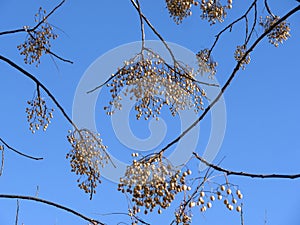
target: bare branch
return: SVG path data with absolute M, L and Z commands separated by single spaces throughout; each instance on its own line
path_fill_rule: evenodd
M 300 178 L 300 174 L 259 174 L 249 173 L 241 171 L 242 172 L 233 171 L 226 169 L 208 162 L 197 154 L 198 153 L 193 152 L 193 155 L 199 160 L 208 166 L 218 171 L 223 172 L 227 175 L 229 176 L 230 175 L 241 176 L 255 178 L 276 178 L 291 179 L 295 179 Z
M 58 208 L 70 213 L 83 219 L 89 222 L 94 225 L 105 225 L 105 224 L 99 221 L 88 217 L 72 209 L 54 202 L 53 202 L 39 198 L 30 196 L 16 195 L 4 194 L 0 194 L 0 198 L 13 199 L 20 199 L 32 201 L 38 202 Z
M 54 8 L 48 15 L 43 18 L 43 20 L 42 20 L 32 28 L 30 29 L 24 29 L 26 28 L 12 30 L 8 31 L 0 32 L 0 37 L 1 35 L 12 34 L 22 32 L 30 32 L 35 30 L 51 16 L 56 10 L 62 6 L 65 1 L 66 0 L 64 0 Z
M 211 53 L 214 48 L 216 45 L 219 39 L 222 34 L 223 33 L 227 30 L 229 29 L 231 30 L 234 24 L 238 23 L 241 20 L 246 18 L 248 14 L 251 10 L 252 8 L 256 6 L 256 4 L 257 0 L 253 0 L 255 1 L 253 2 L 245 13 L 245 14 L 240 17 L 228 25 L 222 30 L 217 34 L 214 42 L 212 46 L 209 51 Z
M 17 198 L 17 203 L 16 214 L 15 221 L 15 225 L 18 225 L 18 221 L 19 211 L 19 201 Z
M 175 63 L 176 61 L 175 57 L 173 53 L 166 42 L 156 29 L 154 27 L 144 14 L 143 15 L 140 11 L 140 14 L 144 20 L 150 28 L 155 34 L 162 42 L 168 51 L 172 58 Z M 138 6 L 134 1 L 135 0 L 130 0 L 132 4 L 136 9 L 137 10 L 139 11 L 139 7 Z
M 7 63 L 22 73 L 29 78 L 44 90 L 54 103 L 59 109 L 67 120 L 74 128 L 74 129 L 79 130 L 75 124 L 67 114 L 63 108 L 54 96 L 48 89 L 48 88 L 39 81 L 36 77 L 25 70 L 13 62 L 9 59 L 1 55 L 0 56 L 0 60 L 1 60 Z
M 143 19 L 140 5 L 138 0 L 136 0 L 136 3 L 138 7 L 138 11 L 140 20 L 141 33 L 142 37 L 142 49 L 145 48 L 145 33 Z
M 218 101 L 229 86 L 231 82 L 240 68 L 243 62 L 246 58 L 255 48 L 262 40 L 262 39 L 270 33 L 275 27 L 295 13 L 300 10 L 300 5 L 290 11 L 271 26 L 261 34 L 245 53 L 237 63 L 230 76 L 224 85 L 221 89 L 219 93 L 216 97 L 207 107 L 196 121 L 195 121 L 185 130 L 176 138 L 159 151 L 159 153 L 161 153 L 165 151 L 170 147 L 176 143 L 182 138 L 193 128 L 202 120 L 211 109 Z
M 0 146 L 0 150 L 2 151 L 1 154 L 1 163 L 0 172 L 0 176 L 2 176 L 4 168 L 4 147 L 2 146 Z
M 39 157 L 34 157 L 23 153 L 17 150 L 9 145 L 0 137 L 0 141 L 9 149 L 18 154 L 27 158 L 35 160 L 43 160 L 43 158 Z M 4 162 L 4 157 L 2 159 Z M 3 163 L 4 163 L 3 161 L 2 165 L 3 167 Z M 4 154 L 3 152 L 2 154 Z

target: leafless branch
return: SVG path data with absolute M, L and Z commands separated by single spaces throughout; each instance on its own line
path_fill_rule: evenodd
M 53 202 L 39 198 L 30 196 L 16 195 L 4 194 L 0 194 L 0 198 L 11 199 L 20 199 L 32 201 L 38 202 L 58 208 L 70 213 L 83 219 L 84 220 L 89 222 L 94 225 L 105 225 L 105 224 L 99 221 L 88 217 L 72 209 L 54 202 Z
M 145 46 L 145 35 L 144 24 L 142 14 L 140 5 L 138 0 L 136 0 L 136 3 L 138 7 L 138 11 L 140 20 L 141 33 L 142 37 L 142 48 L 146 47 Z
M 1 55 L 0 56 L 0 60 L 1 60 L 7 63 L 25 75 L 25 76 L 29 78 L 44 90 L 61 112 L 63 115 L 67 120 L 74 128 L 75 129 L 79 131 L 79 130 L 76 125 L 71 119 L 57 100 L 54 96 L 45 85 L 42 84 L 36 77 L 25 70 L 13 62 L 9 59 Z
M 112 213 L 100 214 L 99 215 L 103 216 L 118 215 L 123 215 L 128 216 L 128 213 L 124 213 L 120 212 L 121 213 L 116 212 L 114 213 L 113 211 Z M 142 224 L 148 225 L 152 225 L 150 223 L 146 222 L 142 219 L 136 215 L 133 215 L 131 216 Z
M 274 18 L 275 16 L 272 12 L 268 4 L 267 0 L 264 0 L 264 3 L 267 10 L 270 15 Z
M 15 221 L 15 225 L 18 225 L 18 221 L 19 211 L 19 201 L 17 198 L 17 203 L 16 214 Z
M 233 25 L 237 23 L 243 19 L 245 19 L 249 13 L 252 9 L 252 8 L 257 6 L 256 5 L 257 0 L 254 0 L 253 2 L 245 13 L 245 14 L 240 17 L 228 25 L 222 30 L 217 34 L 214 42 L 212 46 L 209 51 L 209 53 L 211 53 L 216 45 L 220 37 L 225 31 L 229 29 L 231 30 L 233 26 Z
M 34 31 L 43 23 L 59 8 L 62 6 L 65 1 L 66 0 L 64 0 L 58 4 L 50 13 L 46 16 L 37 24 L 32 28 L 28 29 L 22 28 L 23 29 L 18 29 L 7 31 L 0 32 L 0 37 L 1 35 L 12 34 L 22 32 L 30 32 Z
M 300 10 L 300 5 L 298 5 L 298 6 L 291 10 L 285 15 L 261 34 L 245 53 L 237 63 L 233 71 L 224 85 L 221 89 L 219 93 L 216 97 L 207 107 L 196 121 L 195 121 L 185 130 L 176 138 L 159 151 L 159 153 L 161 153 L 165 151 L 170 147 L 176 143 L 182 138 L 192 129 L 202 120 L 211 109 L 219 100 L 223 94 L 229 86 L 231 82 L 240 68 L 242 64 L 242 63 L 246 58 L 255 48 L 262 40 L 262 39 L 270 33 L 275 27 L 295 13 Z
M 0 176 L 2 176 L 4 168 L 4 147 L 2 146 L 0 146 L 1 154 L 1 163 L 0 172 Z
M 9 149 L 18 154 L 27 158 L 29 158 L 35 160 L 43 160 L 43 158 L 39 157 L 34 157 L 23 153 L 17 150 L 9 145 L 0 137 L 0 141 Z M 1 159 L 4 160 L 4 157 Z M 4 154 L 3 151 L 2 154 Z M 3 167 L 3 162 L 2 165 Z
M 199 160 L 208 166 L 218 171 L 223 172 L 228 176 L 231 175 L 248 177 L 255 178 L 276 178 L 291 179 L 295 179 L 300 178 L 300 174 L 261 174 L 251 173 L 240 171 L 242 172 L 233 171 L 226 169 L 208 162 L 197 154 L 198 153 L 193 152 L 193 155 Z
M 140 15 L 144 20 L 150 28 L 155 34 L 162 42 L 168 51 L 172 58 L 175 63 L 176 61 L 175 57 L 174 55 L 170 48 L 164 39 L 160 34 L 154 27 L 144 14 L 141 12 L 140 11 Z M 134 1 L 135 0 L 130 0 L 132 4 L 136 9 L 137 10 L 139 11 L 139 7 L 138 6 Z

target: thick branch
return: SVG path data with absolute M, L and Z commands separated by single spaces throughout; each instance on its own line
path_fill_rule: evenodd
M 278 25 L 289 17 L 295 13 L 300 10 L 300 5 L 290 11 L 284 16 L 266 30 L 265 31 L 264 33 L 260 35 L 257 39 L 245 53 L 237 63 L 230 76 L 222 88 L 217 96 L 207 107 L 203 112 L 199 118 L 195 121 L 185 130 L 176 138 L 168 144 L 163 148 L 161 149 L 159 153 L 163 152 L 176 143 L 182 138 L 193 128 L 202 120 L 211 109 L 218 101 L 229 86 L 236 74 L 239 70 L 242 63 L 245 59 L 254 49 L 260 42 L 266 36 Z
M 35 160 L 43 160 L 43 158 L 39 157 L 34 157 L 23 153 L 10 146 L 0 137 L 0 141 L 9 149 L 18 154 L 27 158 Z
M 295 179 L 300 178 L 300 174 L 258 174 L 243 172 L 232 171 L 213 164 L 208 162 L 197 154 L 198 153 L 193 152 L 193 155 L 199 160 L 208 166 L 218 171 L 223 172 L 227 175 L 229 176 L 230 175 L 242 176 L 254 178 L 276 178 L 291 179 Z
M 29 78 L 39 86 L 42 88 L 55 104 L 59 109 L 70 124 L 77 130 L 79 130 L 75 124 L 67 114 L 63 108 L 54 96 L 48 89 L 48 88 L 41 83 L 37 78 L 22 68 L 13 62 L 9 59 L 1 55 L 0 56 L 0 60 L 2 60 L 10 65 L 22 73 Z
M 0 194 L 0 198 L 13 199 L 20 199 L 32 201 L 38 202 L 49 205 L 53 206 L 53 207 L 61 209 L 68 212 L 85 220 L 89 222 L 94 225 L 105 225 L 105 224 L 101 222 L 94 219 L 88 217 L 76 211 L 65 206 L 61 205 L 57 203 L 42 199 L 36 197 L 28 196 L 16 195 L 4 194 Z

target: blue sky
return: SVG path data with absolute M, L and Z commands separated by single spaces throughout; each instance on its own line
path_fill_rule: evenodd
M 251 62 L 244 71 L 239 71 L 224 96 L 226 104 L 227 120 L 225 137 L 220 150 L 214 162 L 217 163 L 225 157 L 220 166 L 233 170 L 257 173 L 299 173 L 300 126 L 300 107 L 298 99 L 299 72 L 297 68 L 300 34 L 298 12 L 289 19 L 291 26 L 291 38 L 277 48 L 269 44 L 267 40 L 262 41 L 251 55 Z M 75 175 L 70 173 L 70 166 L 64 155 L 71 149 L 66 137 L 70 126 L 49 98 L 45 96 L 47 103 L 55 109 L 54 118 L 46 132 L 30 133 L 26 119 L 26 101 L 32 98 L 35 88 L 35 84 L 13 68 L 0 62 L 1 80 L 0 96 L 2 101 L 0 137 L 16 148 L 33 155 L 44 157 L 44 161 L 34 162 L 6 150 L 4 172 L 0 179 L 1 193 L 27 195 L 34 195 L 39 186 L 39 197 L 65 205 L 108 224 L 131 223 L 126 216 L 104 214 L 115 212 L 127 212 L 127 202 L 125 197 L 116 191 L 117 185 L 104 178 L 92 201 L 77 187 Z M 140 40 L 139 17 L 129 1 L 95 1 L 83 2 L 67 1 L 48 21 L 56 27 L 59 38 L 52 43 L 52 51 L 75 62 L 72 66 L 44 55 L 41 65 L 37 68 L 33 65 L 25 65 L 16 47 L 25 40 L 25 33 L 1 36 L 0 47 L 2 54 L 32 73 L 49 88 L 70 116 L 77 85 L 87 68 L 100 56 L 121 45 Z M 266 224 L 278 225 L 285 224 L 298 225 L 300 220 L 298 213 L 300 208 L 299 180 L 265 180 L 237 177 L 229 177 L 230 182 L 238 185 L 244 194 L 244 216 L 245 224 Z M 211 27 L 199 18 L 199 10 L 194 8 L 193 15 L 178 26 L 169 17 L 164 1 L 141 1 L 142 10 L 152 23 L 167 41 L 183 46 L 195 53 L 212 44 L 214 36 L 223 26 L 237 17 L 250 5 L 252 1 L 235 2 L 224 23 Z M 8 1 L 2 0 L 0 4 L 0 32 L 34 24 L 34 16 L 40 5 L 49 12 L 58 2 L 26 0 L 26 4 L 15 0 Z M 19 224 L 32 225 L 42 224 L 49 225 L 76 224 L 87 224 L 85 221 L 52 207 L 33 202 L 20 201 Z M 219 64 L 216 77 L 220 84 L 224 84 L 235 64 L 233 53 L 236 46 L 242 43 L 244 31 L 242 23 L 234 27 L 231 33 L 225 33 L 215 50 L 214 58 Z M 107 98 L 105 94 L 98 99 L 96 110 L 97 127 L 110 152 L 125 162 L 129 162 L 132 151 L 118 141 L 102 108 Z M 193 224 L 240 224 L 240 217 L 238 213 L 228 211 L 220 201 L 211 209 L 204 213 L 194 210 Z M 0 225 L 14 224 L 16 200 L 0 199 Z M 179 117 L 171 118 L 166 110 L 163 115 L 168 128 L 166 138 L 159 147 L 163 146 L 177 136 L 180 129 Z M 180 203 L 176 200 L 171 208 L 158 215 L 156 213 L 141 217 L 152 224 L 169 224 L 172 219 L 174 208 Z M 203 153 L 209 136 L 211 118 L 209 114 L 200 124 L 201 131 L 197 148 L 199 154 Z M 296 1 L 270 2 L 270 6 L 275 14 L 282 15 L 297 5 Z M 143 138 L 150 136 L 147 122 L 141 121 L 136 122 L 132 113 L 131 126 L 138 137 Z M 157 38 L 146 25 L 146 39 L 151 40 Z M 188 166 L 197 170 L 197 160 L 192 160 Z M 260 0 L 258 14 L 266 13 Z M 258 36 L 263 30 L 257 29 Z M 225 182 L 220 177 L 219 182 Z

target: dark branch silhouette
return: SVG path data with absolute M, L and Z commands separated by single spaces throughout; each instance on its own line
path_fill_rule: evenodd
M 89 222 L 94 225 L 105 225 L 105 224 L 99 221 L 88 217 L 72 209 L 54 202 L 53 202 L 39 198 L 30 196 L 16 195 L 4 194 L 0 194 L 0 198 L 11 199 L 20 199 L 32 201 L 38 202 L 58 208 L 70 213 L 83 219 Z
M 43 158 L 39 157 L 34 157 L 21 152 L 17 150 L 9 145 L 0 137 L 0 141 L 9 149 L 18 154 L 27 158 L 35 160 L 43 160 Z
M 208 166 L 218 171 L 223 172 L 227 175 L 232 175 L 248 177 L 255 178 L 276 178 L 291 179 L 295 179 L 300 178 L 300 174 L 261 174 L 249 173 L 241 171 L 242 172 L 233 171 L 226 169 L 208 162 L 203 158 L 198 155 L 197 153 L 193 152 L 193 155 L 199 160 Z
M 165 151 L 170 147 L 176 143 L 182 138 L 192 129 L 202 120 L 211 109 L 219 100 L 223 94 L 229 86 L 231 82 L 239 70 L 243 62 L 246 58 L 254 49 L 263 39 L 265 37 L 278 25 L 285 20 L 295 13 L 300 10 L 300 5 L 290 11 L 271 26 L 262 34 L 261 34 L 245 53 L 237 63 L 233 71 L 224 85 L 221 89 L 219 93 L 216 97 L 207 107 L 203 112 L 199 118 L 195 121 L 185 130 L 176 138 L 159 151 L 159 153 L 161 153 Z

